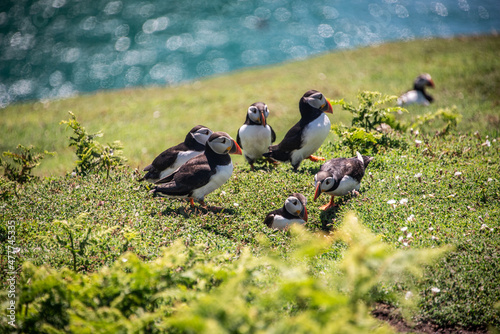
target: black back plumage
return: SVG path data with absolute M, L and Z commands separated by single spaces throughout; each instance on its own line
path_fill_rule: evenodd
M 367 156 L 361 156 L 363 160 L 362 163 L 358 157 L 344 158 L 334 158 L 328 161 L 321 166 L 320 170 L 317 174 L 318 178 L 324 178 L 330 176 L 334 178 L 335 182 L 334 186 L 330 189 L 333 191 L 339 186 L 340 182 L 344 176 L 349 176 L 356 180 L 356 181 L 360 182 L 364 176 L 366 168 L 370 161 L 374 158 Z

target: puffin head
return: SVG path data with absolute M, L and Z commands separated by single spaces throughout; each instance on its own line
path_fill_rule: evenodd
M 314 201 L 315 200 L 321 195 L 321 193 L 330 191 L 335 185 L 337 180 L 333 177 L 332 177 L 330 173 L 324 171 L 320 171 L 314 177 L 316 185 L 314 197 Z
M 293 215 L 298 217 L 307 222 L 308 216 L 306 206 L 307 199 L 302 194 L 298 193 L 292 193 L 285 201 L 284 207 L 286 211 Z
M 194 127 L 190 131 L 189 135 L 190 135 L 199 143 L 203 145 L 205 145 L 210 136 L 212 135 L 213 131 L 206 127 L 202 125 L 198 125 Z
M 330 103 L 324 96 L 322 93 L 315 90 L 310 90 L 304 94 L 301 99 L 300 104 L 304 103 L 315 109 L 317 109 L 323 112 L 328 113 L 333 113 L 333 111 L 332 107 Z
M 262 102 L 256 102 L 251 105 L 248 109 L 247 114 L 250 119 L 251 120 L 255 123 L 260 124 L 265 127 L 266 125 L 266 120 L 269 114 L 269 112 L 268 108 L 266 104 Z
M 239 146 L 227 133 L 223 132 L 215 132 L 208 138 L 207 144 L 215 153 L 220 154 L 242 154 L 241 148 Z
M 417 90 L 422 90 L 426 87 L 430 87 L 434 88 L 435 86 L 430 74 L 426 73 L 420 75 L 415 79 L 414 84 L 414 89 Z

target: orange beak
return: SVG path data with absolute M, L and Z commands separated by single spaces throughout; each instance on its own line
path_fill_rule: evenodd
M 321 184 L 321 182 L 318 182 L 316 186 L 314 197 L 314 202 L 321 194 L 322 193 L 320 188 Z
M 326 113 L 333 113 L 333 109 L 329 101 L 326 98 L 326 104 L 321 107 L 320 110 Z
M 239 145 L 233 140 L 233 144 L 231 150 L 228 152 L 232 154 L 236 154 L 241 155 L 242 153 L 242 151 Z
M 264 116 L 264 112 L 262 110 L 261 112 L 261 122 L 262 126 L 264 126 L 265 128 L 266 124 L 266 120 Z
M 433 88 L 435 87 L 433 80 L 430 80 L 429 83 L 430 83 L 430 87 L 434 87 Z

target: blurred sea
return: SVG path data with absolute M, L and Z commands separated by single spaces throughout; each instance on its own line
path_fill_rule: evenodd
M 334 0 L 330 1 L 308 0 L 241 0 L 237 1 L 223 0 L 38 0 L 4 0 L 0 5 L 0 108 L 20 100 L 57 98 L 96 90 L 149 85 L 168 85 L 251 66 L 271 64 L 305 57 L 329 50 L 344 49 L 396 40 L 463 35 L 497 33 L 500 29 L 500 0 L 448 0 L 426 1 L 396 0 Z

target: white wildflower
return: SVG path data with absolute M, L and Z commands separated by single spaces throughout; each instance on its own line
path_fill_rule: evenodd
M 439 293 L 441 290 L 439 288 L 435 287 L 433 287 L 432 289 L 431 287 L 431 292 L 433 292 L 435 294 Z
M 434 236 L 431 236 L 431 239 L 434 240 L 438 240 L 438 238 Z
M 414 215 L 412 213 L 407 219 L 408 222 L 412 222 L 416 221 L 416 219 Z
M 408 229 L 408 227 L 404 226 L 406 227 L 402 227 L 400 230 L 403 232 L 407 231 Z
M 480 229 L 483 230 L 489 228 L 486 224 L 482 224 Z
M 71 175 L 72 177 L 76 177 L 77 173 L 76 172 L 72 172 Z
M 398 242 L 403 242 L 404 238 L 405 237 L 400 236 L 398 239 Z
M 408 199 L 406 198 L 404 198 L 400 200 L 400 204 L 403 205 L 407 204 L 408 203 Z
M 387 200 L 387 204 L 392 205 L 396 203 L 396 200 L 392 199 L 388 201 Z
M 491 142 L 488 140 L 487 140 L 481 145 L 484 146 L 491 147 Z
M 122 262 L 124 262 L 124 263 L 128 261 L 128 259 L 124 258 L 123 257 Z
M 429 231 L 433 231 L 435 229 L 433 227 L 429 227 Z
M 401 178 L 399 176 L 395 176 L 395 179 L 398 180 Z
M 227 195 L 226 194 L 226 192 L 225 191 L 221 191 L 220 195 L 223 196 Z
M 235 202 L 233 205 L 235 206 L 233 207 L 239 207 L 239 204 Z
M 462 173 L 460 172 L 455 172 L 454 175 L 455 176 L 457 177 L 462 175 Z
M 422 177 L 422 173 L 418 173 L 413 176 L 416 178 L 421 178 Z
M 158 111 L 154 111 L 153 116 L 155 118 L 159 118 L 160 116 L 160 111 L 156 110 Z
M 405 295 L 405 299 L 407 300 L 412 298 L 413 297 L 413 293 L 411 291 L 407 291 L 407 293 Z
M 412 233 L 410 233 L 412 232 L 408 233 L 406 237 L 409 239 L 410 238 L 412 238 Z
M 495 179 L 489 178 L 487 178 L 489 179 L 486 181 L 491 182 Z

